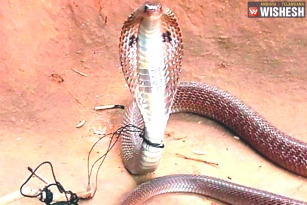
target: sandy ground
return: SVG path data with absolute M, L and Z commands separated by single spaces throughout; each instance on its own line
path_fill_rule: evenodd
M 66 188 L 76 192 L 85 190 L 87 185 L 86 159 L 90 148 L 99 136 L 86 134 L 89 122 L 94 119 L 104 119 L 95 122 L 97 127 L 111 123 L 114 130 L 119 127 L 124 113 L 122 110 L 94 111 L 96 105 L 121 104 L 128 106 L 132 99 L 119 68 L 118 42 L 121 26 L 131 11 L 139 5 L 141 1 L 106 1 L 92 0 L 86 1 L 16 0 L 0 2 L 1 39 L 0 62 L 1 79 L 0 84 L 0 147 L 1 153 L 0 168 L 0 197 L 18 189 L 28 176 L 27 166 L 34 168 L 43 161 L 51 161 L 54 166 L 57 178 Z M 307 46 L 307 19 L 247 19 L 247 2 L 238 0 L 230 1 L 185 0 L 173 1 L 164 0 L 166 4 L 174 10 L 178 17 L 184 37 L 185 54 L 181 80 L 204 82 L 218 86 L 237 96 L 261 114 L 274 125 L 290 135 L 307 142 L 307 92 L 306 88 L 307 72 L 306 50 Z M 207 119 L 187 114 L 177 114 L 172 116 L 167 129 L 168 137 L 165 141 L 166 146 L 162 160 L 158 170 L 146 179 L 176 173 L 204 174 L 307 201 L 307 181 L 272 164 L 257 154 L 223 127 Z M 97 194 L 92 200 L 81 204 L 120 204 L 144 177 L 131 177 L 124 168 L 119 155 L 118 144 L 104 163 L 99 176 Z M 153 198 L 148 204 L 195 204 L 221 204 L 206 197 L 181 194 L 170 194 Z M 217 163 L 219 168 L 177 157 L 176 153 Z M 107 147 L 108 140 L 103 140 L 95 153 L 94 158 L 103 153 Z M 36 199 L 22 199 L 11 204 L 42 204 Z M 87 121 L 84 127 L 77 129 L 76 125 L 83 119 Z M 43 168 L 42 173 L 51 180 L 48 168 Z M 207 153 L 204 155 L 195 155 L 191 150 L 197 150 Z M 35 181 L 30 185 L 37 188 L 43 185 Z M 73 69 L 86 73 L 87 77 L 77 74 Z

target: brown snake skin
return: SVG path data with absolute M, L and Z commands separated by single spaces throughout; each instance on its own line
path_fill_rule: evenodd
M 211 118 L 220 122 L 231 129 L 236 133 L 245 141 L 262 155 L 274 163 L 294 173 L 307 177 L 307 144 L 291 137 L 287 135 L 268 123 L 265 119 L 251 109 L 237 98 L 222 89 L 202 83 L 184 82 L 179 83 L 172 108 L 172 113 L 181 112 L 186 112 L 198 114 Z M 239 185 L 219 179 L 205 176 L 195 175 L 172 175 L 154 179 L 139 186 L 123 203 L 124 205 L 140 204 L 152 197 L 163 193 L 178 192 L 194 193 L 209 196 L 224 202 L 232 204 L 307 204 L 307 203 L 267 192 Z M 123 160 L 125 165 L 133 165 L 134 158 L 138 153 L 143 140 L 136 133 L 130 132 L 125 132 L 121 138 Z M 144 129 L 144 122 L 137 105 L 134 102 L 128 109 L 124 118 L 123 126 L 131 124 Z
M 306 177 L 307 171 L 307 144 L 303 142 L 290 137 L 273 126 L 269 124 L 266 120 L 237 98 L 229 93 L 219 88 L 203 83 L 181 82 L 178 87 L 172 112 L 187 112 L 199 114 L 209 117 L 218 121 L 230 128 L 262 155 L 279 165 L 288 170 Z M 239 185 L 219 179 L 205 176 L 189 175 L 173 175 L 157 178 L 141 185 L 127 198 L 123 204 L 127 205 L 140 204 L 149 198 L 163 193 L 176 192 L 184 192 L 201 194 L 232 204 L 269 204 L 307 204 L 305 202 L 294 200 L 267 192 Z M 132 104 L 126 113 L 123 124 L 134 124 L 138 126 L 143 127 L 141 115 L 135 103 Z M 128 133 L 128 137 L 132 136 L 137 144 L 141 144 L 142 140 L 139 136 L 132 135 Z M 136 146 L 126 142 L 126 136 L 123 136 L 124 146 Z

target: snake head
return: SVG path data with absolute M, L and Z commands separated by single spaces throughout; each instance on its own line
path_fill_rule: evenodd
M 155 3 L 147 2 L 138 8 L 139 15 L 140 14 L 143 18 L 158 19 L 159 19 L 163 13 L 163 9 L 161 4 L 159 3 Z

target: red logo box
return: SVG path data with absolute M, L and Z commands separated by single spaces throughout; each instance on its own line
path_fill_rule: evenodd
M 249 12 L 248 10 L 249 16 L 250 17 L 258 17 L 258 11 L 259 13 L 258 8 L 259 7 L 249 7 Z

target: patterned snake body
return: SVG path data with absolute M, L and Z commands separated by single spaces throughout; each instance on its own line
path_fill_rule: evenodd
M 169 9 L 163 10 L 162 6 L 158 4 L 144 4 L 129 16 L 123 27 L 120 42 L 120 59 L 123 72 L 128 85 L 138 107 L 145 123 L 145 138 L 148 142 L 159 145 L 163 139 L 166 126 L 169 117 L 170 111 L 177 86 L 179 74 L 181 70 L 182 46 L 181 34 L 174 16 Z M 127 152 L 123 153 L 124 162 L 129 171 L 134 174 L 144 174 L 154 171 L 157 167 L 162 154 L 162 149 L 158 147 L 150 146 L 146 143 L 142 143 L 142 148 L 137 155 L 131 155 Z M 139 159 L 131 162 L 131 157 Z
M 145 3 L 132 14 L 124 24 L 120 40 L 120 57 L 122 69 L 127 83 L 134 97 L 135 101 L 128 109 L 124 117 L 123 126 L 132 124 L 145 129 L 144 140 L 134 132 L 125 132 L 121 138 L 122 157 L 125 167 L 133 174 L 144 174 L 154 171 L 157 167 L 162 154 L 162 146 L 153 146 L 161 144 L 166 125 L 170 112 L 187 112 L 199 114 L 215 119 L 230 128 L 265 157 L 282 167 L 297 174 L 307 177 L 307 143 L 292 138 L 271 125 L 267 121 L 238 99 L 225 91 L 216 87 L 205 84 L 182 82 L 177 85 L 180 70 L 183 49 L 181 35 L 175 16 L 169 9 L 162 8 L 160 4 Z M 128 205 L 139 204 L 151 197 L 162 193 L 175 192 L 184 192 L 202 194 L 232 204 L 307 204 L 307 203 L 290 199 L 285 197 L 235 184 L 222 180 L 205 176 L 187 175 L 176 175 L 162 177 L 148 182 L 140 186 L 123 203 Z

